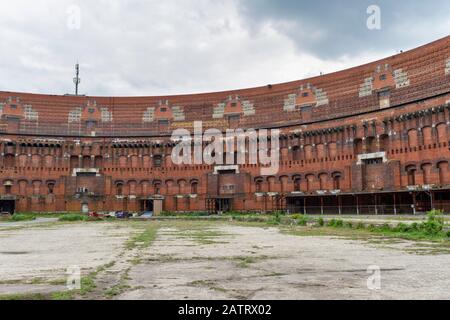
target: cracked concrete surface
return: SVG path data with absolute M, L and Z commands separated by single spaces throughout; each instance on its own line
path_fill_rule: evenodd
M 67 266 L 78 265 L 83 271 L 83 275 L 102 266 L 111 264 L 95 277 L 96 289 L 81 298 L 86 299 L 328 299 L 450 299 L 450 257 L 449 253 L 416 254 L 414 250 L 423 250 L 424 243 L 394 239 L 384 243 L 377 237 L 361 240 L 327 236 L 298 236 L 282 233 L 277 227 L 253 226 L 219 222 L 170 222 L 150 222 L 159 224 L 156 238 L 150 246 L 127 248 L 126 243 L 133 235 L 145 229 L 146 223 L 131 225 L 125 222 L 83 223 L 62 224 L 0 231 L 0 294 L 53 292 L 62 290 L 62 284 L 50 281 L 64 281 Z M 379 266 L 381 270 L 381 290 L 372 291 L 367 288 L 367 281 L 370 275 L 367 271 L 369 266 Z
M 380 248 L 365 242 L 326 237 L 301 237 L 283 234 L 276 228 L 259 228 L 221 225 L 214 228 L 221 236 L 216 237 L 217 243 L 193 246 L 194 240 L 187 238 L 179 238 L 173 230 L 161 229 L 153 246 L 147 249 L 142 258 L 142 263 L 131 268 L 129 283 L 141 288 L 121 294 L 119 299 L 450 299 L 450 255 L 419 256 L 398 250 Z M 373 265 L 381 267 L 382 287 L 378 292 L 367 289 L 368 267 Z M 401 241 L 390 246 L 402 245 Z

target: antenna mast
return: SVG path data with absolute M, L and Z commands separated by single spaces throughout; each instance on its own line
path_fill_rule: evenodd
M 81 79 L 79 77 L 79 63 L 78 63 L 75 65 L 76 77 L 73 78 L 73 81 L 75 85 L 75 95 L 78 95 L 78 87 L 81 82 Z

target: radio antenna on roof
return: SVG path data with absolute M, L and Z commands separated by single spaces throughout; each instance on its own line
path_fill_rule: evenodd
M 81 82 L 81 78 L 79 76 L 79 64 L 77 61 L 77 64 L 75 66 L 76 75 L 73 79 L 73 81 L 75 85 L 75 94 L 77 97 L 78 93 L 78 87 Z

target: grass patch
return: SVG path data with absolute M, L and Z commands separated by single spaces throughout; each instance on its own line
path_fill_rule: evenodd
M 117 284 L 106 290 L 105 289 L 104 296 L 109 299 L 110 299 L 121 294 L 126 291 L 126 290 L 131 288 L 132 287 L 127 284 L 127 280 L 130 280 L 129 276 L 130 268 L 128 268 L 121 276 Z
M 90 218 L 88 216 L 80 214 L 67 214 L 59 217 L 58 221 L 67 222 L 82 221 L 86 221 Z
M 154 240 L 155 240 L 158 228 L 158 225 L 154 223 L 149 224 L 151 225 L 146 226 L 144 230 L 131 238 L 126 244 L 126 249 L 130 250 L 136 248 L 145 248 L 150 246 Z
M 238 267 L 242 268 L 246 268 L 250 267 L 250 265 L 258 262 L 264 260 L 269 259 L 269 257 L 265 256 L 256 256 L 258 257 L 252 256 L 239 256 L 235 257 L 232 257 L 232 261 L 233 259 L 236 263 Z
M 222 236 L 226 236 L 226 234 L 218 231 L 216 230 L 183 230 L 174 234 L 178 236 L 178 237 L 191 239 L 198 244 L 203 245 L 207 245 L 223 243 L 225 242 L 222 242 L 217 241 L 214 239 Z
M 71 291 L 64 291 L 60 292 L 56 292 L 51 294 L 51 300 L 73 300 L 75 297 L 75 292 Z
M 28 293 L 22 294 L 0 295 L 0 301 L 23 301 L 46 300 L 73 300 L 75 297 L 75 291 L 60 291 L 62 292 L 42 293 L 36 293 L 32 294 Z
M 335 236 L 344 237 L 357 240 L 365 240 L 370 241 L 378 239 L 380 243 L 386 244 L 393 239 L 399 239 L 416 241 L 425 241 L 435 243 L 438 247 L 428 248 L 419 251 L 422 253 L 438 254 L 443 253 L 448 253 L 450 246 L 450 232 L 444 232 L 444 220 L 440 213 L 441 212 L 433 211 L 428 213 L 426 221 L 417 222 L 410 224 L 400 223 L 395 226 L 390 226 L 389 224 L 377 225 L 372 224 L 367 226 L 362 222 L 352 223 L 337 219 L 332 219 L 322 225 L 319 220 L 314 227 L 310 228 L 298 227 L 285 227 L 281 229 L 282 232 L 299 236 Z M 418 251 L 414 248 L 411 252 Z
M 13 215 L 4 217 L 0 219 L 0 221 L 9 222 L 16 222 L 27 221 L 31 221 L 36 219 L 36 215 L 32 214 L 15 214 Z

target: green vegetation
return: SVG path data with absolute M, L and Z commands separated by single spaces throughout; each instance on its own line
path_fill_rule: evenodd
M 117 296 L 126 291 L 126 290 L 132 288 L 127 284 L 127 280 L 130 280 L 129 275 L 131 268 L 128 268 L 120 277 L 120 278 L 117 284 L 108 289 L 104 292 L 104 296 L 109 299 L 114 298 L 112 297 Z
M 50 300 L 52 296 L 52 294 L 51 294 L 31 293 L 33 294 L 16 294 L 4 295 L 0 295 L 0 301 L 5 300 L 9 300 L 13 301 L 20 300 L 18 301 L 31 300 Z
M 157 228 L 158 230 L 158 225 L 154 223 L 152 223 L 145 227 L 143 231 L 132 237 L 126 244 L 126 248 L 129 250 L 136 248 L 145 248 L 151 245 L 151 244 L 154 240 L 156 238 Z
M 59 217 L 59 221 L 66 222 L 82 221 L 86 221 L 90 218 L 88 216 L 81 214 L 67 214 L 65 215 L 61 215 L 63 216 Z
M 1 221 L 10 222 L 29 221 L 35 220 L 36 219 L 36 215 L 32 214 L 14 214 L 14 215 L 3 217 L 0 219 Z
M 324 219 L 323 218 L 319 218 L 318 221 L 318 225 L 322 227 L 325 225 Z
M 36 216 L 34 215 L 18 214 L 14 214 L 10 219 L 10 221 L 28 221 L 35 220 L 36 218 Z
M 425 239 L 426 240 L 434 240 L 446 238 L 450 237 L 450 231 L 446 232 L 443 232 L 444 228 L 444 219 L 441 212 L 433 210 L 427 214 L 427 220 L 418 224 L 417 222 L 410 224 L 400 223 L 393 227 L 388 224 L 386 224 L 379 226 L 372 224 L 367 227 L 361 222 L 354 226 L 351 222 L 347 222 L 337 219 L 332 219 L 327 223 L 327 227 L 336 228 L 341 228 L 367 230 L 373 233 L 383 234 L 383 235 L 415 240 Z M 320 223 L 318 223 L 319 227 Z
M 270 257 L 266 256 L 237 256 L 232 258 L 236 263 L 238 267 L 243 268 L 247 268 L 252 264 L 256 263 L 260 261 L 270 259 Z
M 73 300 L 75 297 L 75 292 L 73 291 L 63 291 L 61 292 L 55 292 L 51 294 L 51 296 L 50 300 Z
M 273 225 L 277 225 L 281 224 L 282 221 L 281 217 L 281 213 L 278 211 L 276 211 L 267 221 L 268 224 Z
M 211 215 L 207 212 L 190 212 L 184 213 L 166 212 L 162 212 L 160 215 L 160 216 L 165 217 L 205 217 Z
M 220 243 L 214 239 L 216 238 L 227 235 L 223 233 L 218 231 L 212 230 L 185 230 L 183 231 L 179 232 L 176 234 L 180 237 L 190 238 L 191 239 L 197 243 L 201 245 L 206 245 L 215 244 Z

